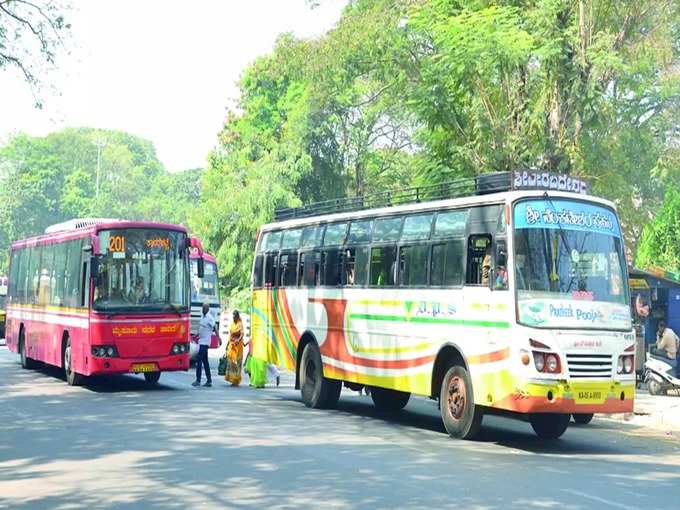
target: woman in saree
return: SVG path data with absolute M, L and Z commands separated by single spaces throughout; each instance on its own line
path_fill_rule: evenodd
M 233 321 L 230 327 L 229 339 L 226 352 L 227 362 L 227 367 L 225 375 L 225 380 L 233 386 L 238 386 L 241 381 L 241 371 L 243 357 L 244 339 L 243 325 L 238 311 L 234 309 L 233 316 Z

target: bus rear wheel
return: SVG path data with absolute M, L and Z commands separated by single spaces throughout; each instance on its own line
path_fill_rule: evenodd
M 160 379 L 161 373 L 160 371 L 156 371 L 154 372 L 145 372 L 144 375 L 145 381 L 149 384 L 154 384 L 158 383 L 159 379 Z
M 19 351 L 21 363 L 22 368 L 27 369 L 34 369 L 36 366 L 36 362 L 29 357 L 26 351 L 25 339 L 23 330 L 21 330 L 19 341 Z
M 542 439 L 556 439 L 562 436 L 568 427 L 571 415 L 569 414 L 557 414 L 537 413 L 530 416 L 529 421 L 537 436 Z
M 314 408 L 334 408 L 337 404 L 342 387 L 341 382 L 323 377 L 323 368 L 319 349 L 316 343 L 310 342 L 304 348 L 299 369 L 300 371 L 299 376 L 302 400 L 307 407 Z
M 595 414 L 591 413 L 574 413 L 576 414 L 572 414 L 572 416 L 574 420 L 577 424 L 585 425 L 591 422 Z
M 63 362 L 64 372 L 67 384 L 71 386 L 76 386 L 82 384 L 83 376 L 75 371 L 72 366 L 72 352 L 71 339 L 68 337 L 64 351 L 63 358 Z
M 407 404 L 410 398 L 410 393 L 382 388 L 375 387 L 371 387 L 370 390 L 371 397 L 376 408 L 381 411 L 388 412 L 395 412 L 404 408 Z
M 472 384 L 468 371 L 463 366 L 455 365 L 449 368 L 443 378 L 440 393 L 440 410 L 444 427 L 451 437 L 462 439 L 473 439 L 479 434 L 483 417 L 483 407 L 474 404 Z

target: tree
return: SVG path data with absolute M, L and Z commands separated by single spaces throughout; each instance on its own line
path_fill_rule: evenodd
M 680 228 L 680 192 L 676 189 L 669 189 L 666 193 L 664 204 L 656 218 L 644 227 L 635 263 L 639 268 L 648 268 L 652 266 L 658 266 L 676 273 L 680 272 Z
M 32 90 L 37 107 L 42 106 L 36 94 L 36 90 L 40 85 L 39 76 L 46 67 L 54 65 L 57 53 L 57 49 L 61 44 L 65 33 L 71 26 L 65 22 L 62 12 L 66 9 L 61 2 L 34 0 L 0 0 L 0 70 L 7 67 L 12 67 L 18 69 Z
M 0 148 L 0 274 L 7 269 L 7 248 L 11 241 L 43 232 L 48 225 L 78 217 L 110 217 L 126 219 L 143 219 L 188 224 L 188 216 L 199 200 L 201 169 L 175 174 L 165 172 L 150 142 L 124 132 L 82 128 L 63 130 L 44 137 L 32 137 L 21 134 L 16 136 L 4 147 Z M 99 193 L 97 191 L 97 167 L 100 175 Z

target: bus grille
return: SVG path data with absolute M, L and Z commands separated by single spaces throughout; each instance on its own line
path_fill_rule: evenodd
M 608 354 L 566 354 L 569 373 L 572 378 L 602 378 L 607 379 L 612 377 L 612 356 Z

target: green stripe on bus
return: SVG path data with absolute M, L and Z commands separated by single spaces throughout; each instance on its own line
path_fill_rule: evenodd
M 499 328 L 510 328 L 510 322 L 496 321 L 470 320 L 458 319 L 449 319 L 429 317 L 408 317 L 387 315 L 365 314 L 350 314 L 350 319 L 360 319 L 378 321 L 405 322 L 425 324 L 433 324 L 452 325 L 480 327 Z

